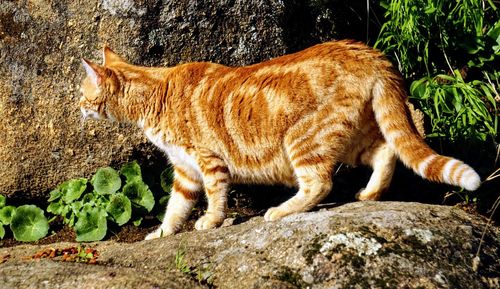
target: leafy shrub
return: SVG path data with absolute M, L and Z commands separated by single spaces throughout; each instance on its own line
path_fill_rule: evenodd
M 432 132 L 426 136 L 431 137 L 443 137 L 455 141 L 463 138 L 483 141 L 487 140 L 488 136 L 496 136 L 498 130 L 497 126 L 498 122 L 496 113 L 490 113 L 491 109 L 497 111 L 495 96 L 491 86 L 481 81 L 477 80 L 466 82 L 462 77 L 458 70 L 454 70 L 453 76 L 439 74 L 433 77 L 424 77 L 412 83 L 410 90 L 411 96 L 418 100 L 425 114 L 429 116 L 431 121 Z
M 49 226 L 48 222 L 44 214 L 43 210 L 34 205 L 24 205 L 17 208 L 13 206 L 6 206 L 6 197 L 0 194 L 0 239 L 4 238 L 6 232 L 4 226 L 9 225 L 15 239 L 19 241 L 29 242 L 38 240 L 46 236 L 48 232 Z
M 392 0 L 380 2 L 385 11 L 386 21 L 383 25 L 378 39 L 375 45 L 397 61 L 400 70 L 406 78 L 411 80 L 411 97 L 415 99 L 430 120 L 431 128 L 430 137 L 442 137 L 451 141 L 462 140 L 483 142 L 490 137 L 494 140 L 498 137 L 498 109 L 497 104 L 500 100 L 498 93 L 500 74 L 498 70 L 500 57 L 500 12 L 492 1 L 470 0 L 457 1 L 441 0 Z
M 135 225 L 139 225 L 142 219 L 142 215 L 151 211 L 155 203 L 153 194 L 142 178 L 141 170 L 136 161 L 123 165 L 119 173 L 111 167 L 99 168 L 89 182 L 84 178 L 72 179 L 61 184 L 50 193 L 49 204 L 47 211 L 55 215 L 62 216 L 64 223 L 74 228 L 77 236 L 77 241 L 94 241 L 103 239 L 108 229 L 108 221 L 113 222 L 120 226 L 132 221 Z

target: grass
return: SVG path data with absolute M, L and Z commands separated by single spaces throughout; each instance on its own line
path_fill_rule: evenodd
M 185 247 L 181 243 L 176 251 L 174 258 L 174 265 L 176 269 L 180 272 L 184 274 L 191 279 L 195 280 L 200 284 L 208 286 L 210 288 L 214 288 L 213 281 L 214 275 L 212 271 L 212 264 L 209 262 L 196 266 L 190 266 L 185 259 L 186 252 Z

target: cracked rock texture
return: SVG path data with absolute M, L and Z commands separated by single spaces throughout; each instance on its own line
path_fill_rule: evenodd
M 316 43 L 337 38 L 356 38 L 365 40 L 365 1 L 329 0 L 322 1 L 240 0 L 209 0 L 205 1 L 183 0 L 164 1 L 152 0 L 15 0 L 0 2 L 0 193 L 27 198 L 45 198 L 49 190 L 65 179 L 91 175 L 98 167 L 120 164 L 133 158 L 164 165 L 165 159 L 148 144 L 138 129 L 129 126 L 93 121 L 82 124 L 78 107 L 79 85 L 84 73 L 80 63 L 81 56 L 100 61 L 100 49 L 106 43 L 131 62 L 146 65 L 172 65 L 192 61 L 212 61 L 229 65 L 243 65 L 257 62 L 299 50 Z
M 35 261 L 24 258 L 48 246 L 29 245 L 0 249 L 1 256 L 10 255 L 6 262 L 0 265 L 0 282 L 3 288 L 224 288 L 232 289 L 265 288 L 482 288 L 498 288 L 500 280 L 500 230 L 496 227 L 489 227 L 482 242 L 478 262 L 474 266 L 474 260 L 486 222 L 457 208 L 413 203 L 383 202 L 357 202 L 319 211 L 294 215 L 275 222 L 265 222 L 261 216 L 240 224 L 212 230 L 198 232 L 194 231 L 154 240 L 128 244 L 102 242 L 93 244 L 100 254 L 97 265 L 61 262 L 48 259 Z M 64 248 L 75 244 L 64 243 L 49 245 L 56 248 Z M 182 257 L 180 262 L 175 263 L 176 255 Z

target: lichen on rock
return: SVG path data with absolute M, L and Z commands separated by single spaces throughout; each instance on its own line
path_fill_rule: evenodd
M 375 255 L 380 248 L 383 246 L 373 238 L 368 238 L 364 237 L 358 232 L 348 232 L 346 233 L 341 233 L 330 236 L 328 239 L 319 250 L 322 254 L 327 255 L 331 255 L 332 252 L 336 252 L 341 251 L 344 249 L 353 249 L 359 256 L 366 255 L 366 256 Z

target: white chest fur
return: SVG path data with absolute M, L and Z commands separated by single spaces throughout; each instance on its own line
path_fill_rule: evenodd
M 199 166 L 194 157 L 186 152 L 186 150 L 182 147 L 170 144 L 164 141 L 163 134 L 159 133 L 155 134 L 152 129 L 146 129 L 145 134 L 149 140 L 161 150 L 167 154 L 171 163 L 175 166 L 179 166 L 190 169 L 195 171 L 201 175 L 201 171 Z

